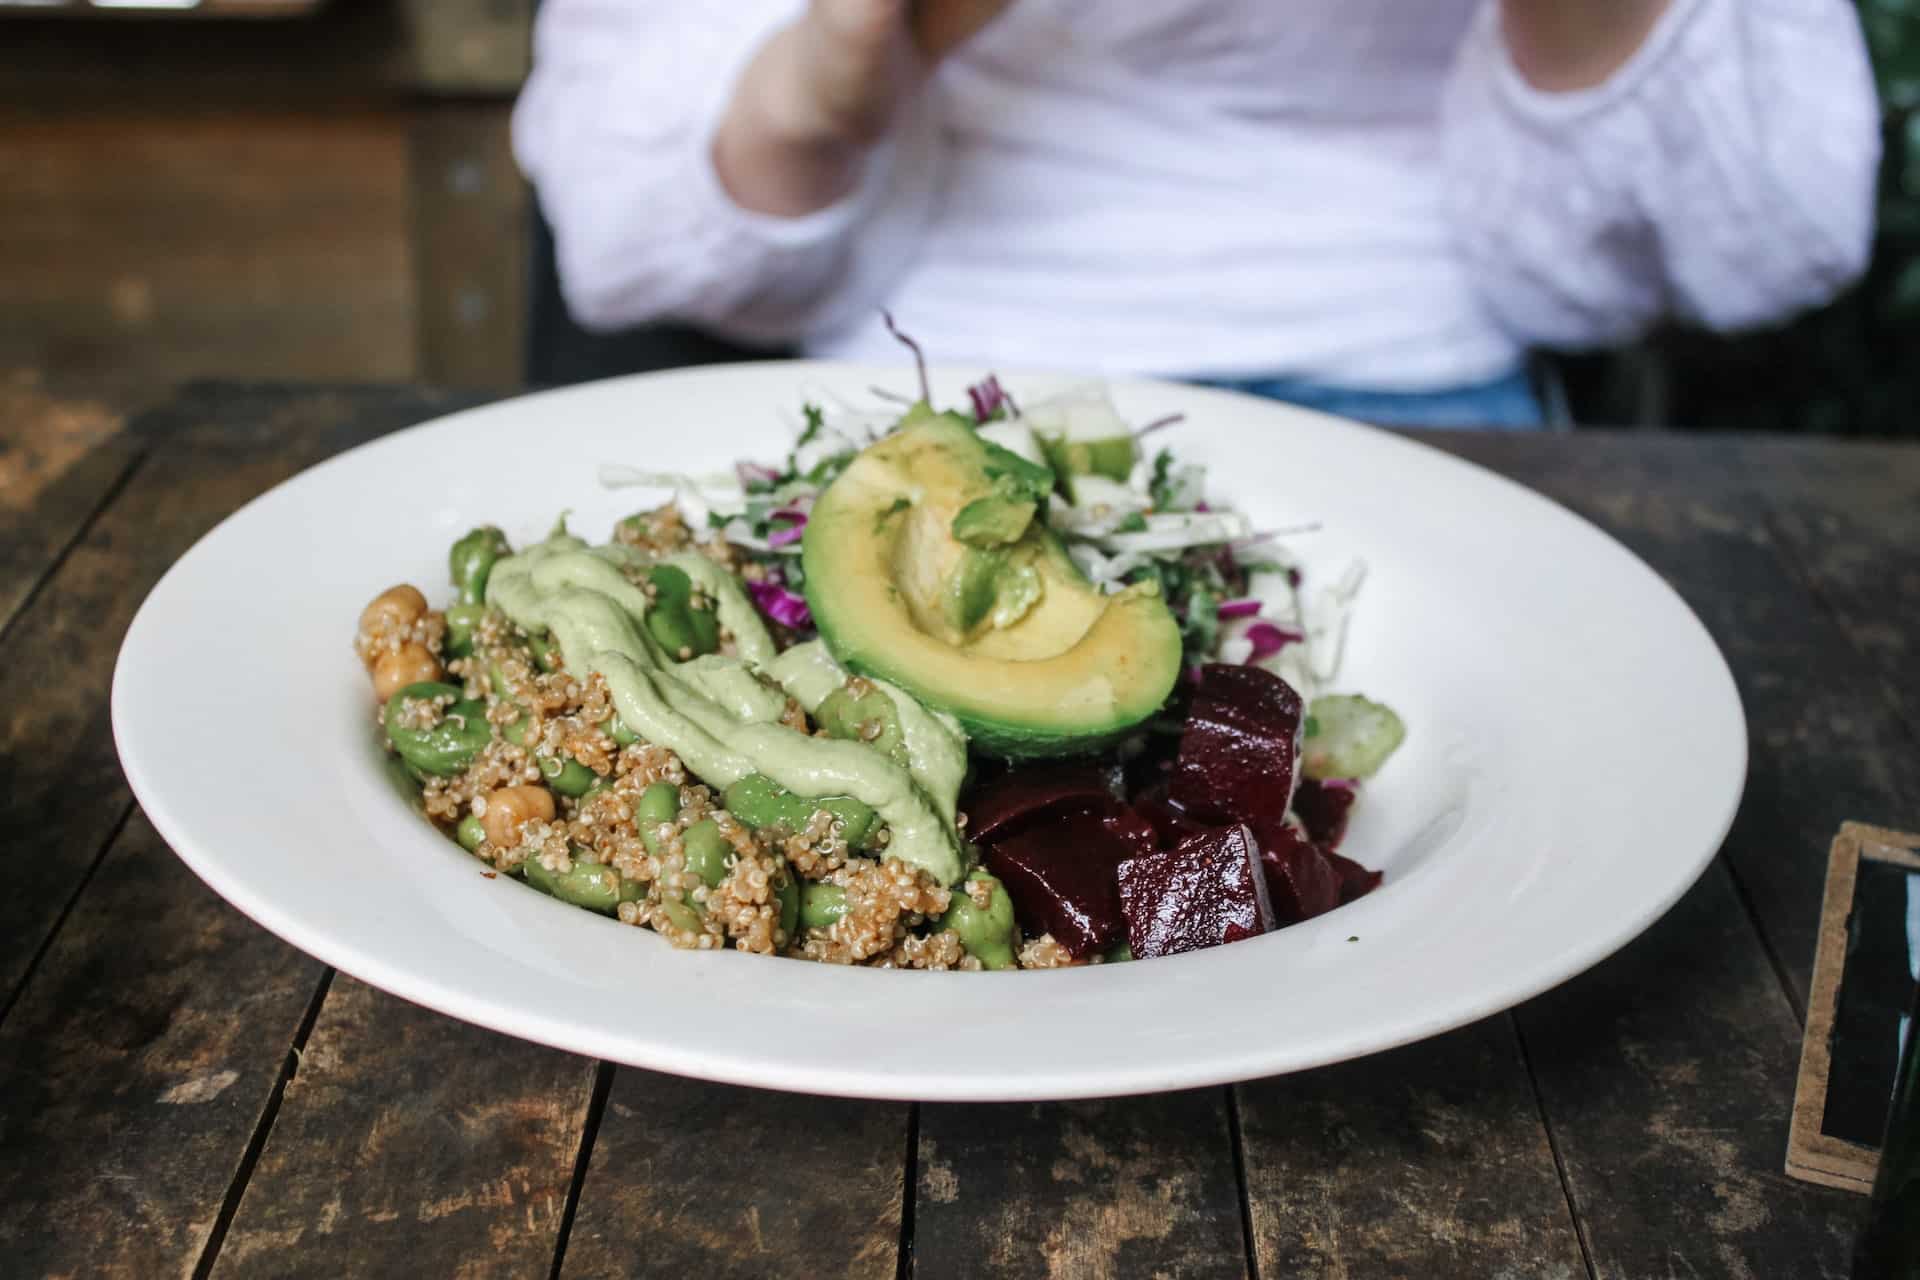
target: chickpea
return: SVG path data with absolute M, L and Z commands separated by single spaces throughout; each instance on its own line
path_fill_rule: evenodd
M 445 673 L 439 662 L 427 647 L 416 642 L 408 642 L 397 649 L 381 654 L 374 663 L 372 673 L 374 692 L 377 700 L 385 702 L 395 693 L 409 685 L 416 683 L 441 680 Z
M 487 839 L 496 849 L 512 849 L 520 843 L 522 828 L 531 821 L 551 822 L 557 812 L 552 794 L 546 788 L 534 785 L 515 785 L 494 790 L 486 795 L 485 812 L 480 820 Z
M 410 626 L 428 612 L 428 602 L 418 589 L 408 584 L 398 584 L 384 591 L 370 602 L 363 611 L 359 623 L 360 630 L 372 634 L 401 630 Z

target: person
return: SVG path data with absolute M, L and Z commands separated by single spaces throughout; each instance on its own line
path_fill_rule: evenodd
M 883 306 L 939 360 L 1177 376 L 1220 382 L 1381 421 L 1531 425 L 1541 412 L 1524 375 L 1528 350 L 1621 343 L 1669 315 L 1723 330 L 1759 325 L 1829 298 L 1861 273 L 1870 251 L 1879 142 L 1878 108 L 1857 18 L 1841 0 L 1039 0 L 545 0 L 537 22 L 534 67 L 513 119 L 516 153 L 553 228 L 563 296 L 581 324 L 597 330 L 673 318 L 749 343 L 793 343 L 810 355 L 897 360 Z

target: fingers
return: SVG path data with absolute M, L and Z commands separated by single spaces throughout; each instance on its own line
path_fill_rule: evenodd
M 937 61 L 977 33 L 1011 5 L 1011 0 L 912 0 L 910 20 L 916 44 L 928 61 Z

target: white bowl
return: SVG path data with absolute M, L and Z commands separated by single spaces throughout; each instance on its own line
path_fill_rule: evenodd
M 1360 554 L 1369 564 L 1339 683 L 1392 704 L 1409 724 L 1408 742 L 1362 794 L 1344 852 L 1386 873 L 1384 887 L 1352 905 L 1272 935 L 1164 960 L 1046 972 L 933 974 L 841 968 L 731 954 L 675 952 L 656 936 L 561 904 L 483 868 L 412 813 L 379 766 L 365 677 L 349 647 L 359 609 L 382 587 L 408 580 L 444 600 L 447 545 L 473 524 L 499 523 L 516 542 L 539 537 L 564 507 L 576 532 L 598 539 L 639 501 L 595 484 L 602 460 L 702 472 L 785 452 L 791 414 L 811 389 L 862 399 L 871 384 L 907 385 L 903 368 L 771 362 L 641 376 L 529 396 L 446 417 L 348 452 L 264 494 L 206 536 L 157 584 L 127 633 L 115 675 L 112 718 L 125 772 L 152 822 L 191 868 L 240 910 L 300 948 L 381 989 L 500 1031 L 619 1062 L 753 1086 L 872 1097 L 1001 1100 L 1110 1095 L 1195 1086 L 1322 1065 L 1435 1034 L 1512 1005 L 1585 969 L 1640 933 L 1691 885 L 1724 838 L 1742 789 L 1747 738 L 1740 701 L 1721 655 L 1690 609 L 1645 565 L 1591 525 L 1513 483 L 1415 443 L 1350 423 L 1224 392 L 1142 380 L 1114 383 L 1115 401 L 1134 422 L 1183 411 L 1187 421 L 1159 437 L 1210 469 L 1212 489 L 1267 527 L 1320 521 L 1324 529 L 1291 544 L 1325 575 Z M 938 401 L 957 404 L 981 370 L 940 369 L 933 380 Z M 1018 397 L 1037 397 L 1062 378 L 1001 375 Z

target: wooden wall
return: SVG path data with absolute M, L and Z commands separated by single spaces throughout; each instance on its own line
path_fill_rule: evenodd
M 338 0 L 314 20 L 251 23 L 0 20 L 0 367 L 136 392 L 200 376 L 424 381 L 508 388 L 522 382 L 528 198 L 507 146 L 510 103 L 526 66 L 530 0 Z

